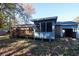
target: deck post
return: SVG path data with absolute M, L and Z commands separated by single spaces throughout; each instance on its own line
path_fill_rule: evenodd
M 41 32 L 41 21 L 40 23 L 40 34 Z M 40 35 L 42 39 L 43 42 L 43 35 Z
M 35 42 L 35 37 L 34 32 L 35 34 L 35 29 L 33 27 L 33 34 L 34 40 Z
M 76 39 L 77 39 L 77 27 L 76 27 Z M 76 25 L 77 26 L 77 25 Z

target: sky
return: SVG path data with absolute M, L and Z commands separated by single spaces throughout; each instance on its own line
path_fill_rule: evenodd
M 32 6 L 33 4 L 33 8 L 35 8 L 35 14 L 31 15 L 33 16 L 33 19 L 40 18 L 49 17 L 58 16 L 57 22 L 58 21 L 70 21 L 74 20 L 78 15 L 79 17 L 79 4 L 77 3 L 33 3 Z

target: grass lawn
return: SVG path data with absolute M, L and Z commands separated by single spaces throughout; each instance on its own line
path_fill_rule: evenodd
M 66 55 L 64 56 L 68 55 L 66 56 L 75 55 L 79 55 L 79 40 L 73 40 L 69 41 L 63 40 L 59 40 L 53 41 L 50 43 L 46 41 L 37 40 L 29 39 L 20 38 L 16 39 L 9 39 L 8 35 L 4 35 L 6 36 L 0 36 L 0 55 L 3 56 L 13 56 L 11 55 L 20 56 L 47 56 L 62 55 Z

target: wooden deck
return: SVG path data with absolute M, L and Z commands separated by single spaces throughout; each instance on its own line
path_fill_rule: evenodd
M 25 27 L 19 27 L 17 28 L 12 28 L 12 36 L 20 36 L 18 37 L 27 36 L 31 36 L 32 38 L 33 34 L 33 29 L 28 27 L 29 28 Z

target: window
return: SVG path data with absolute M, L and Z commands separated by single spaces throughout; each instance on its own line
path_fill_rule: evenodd
M 34 31 L 39 32 L 40 32 L 40 24 L 38 23 L 34 24 L 36 25 L 36 30 Z
M 41 32 L 45 32 L 45 22 L 42 22 L 41 25 Z
M 52 28 L 55 28 L 53 27 L 55 26 L 52 27 L 52 22 L 38 22 L 40 23 L 35 23 L 36 27 L 36 32 L 41 32 L 39 31 L 44 32 L 52 32 Z
M 52 32 L 52 22 L 47 22 L 47 32 Z

